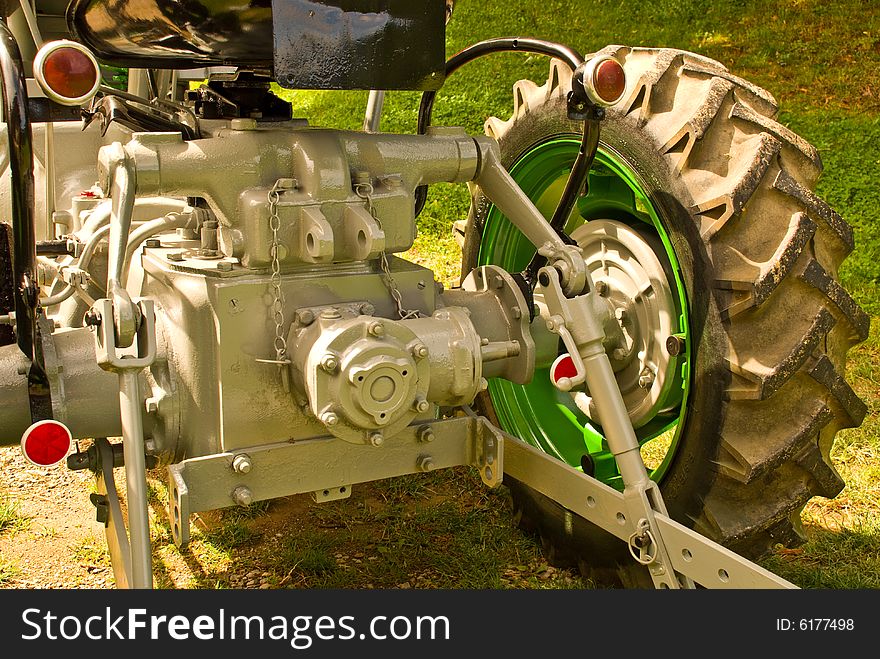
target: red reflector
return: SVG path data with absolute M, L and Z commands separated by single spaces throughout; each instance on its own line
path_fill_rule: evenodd
M 34 61 L 34 75 L 43 90 L 49 98 L 65 105 L 78 105 L 90 99 L 97 91 L 100 84 L 100 73 L 97 61 L 91 53 L 81 44 L 67 40 L 48 42 L 38 52 Z
M 618 61 L 614 59 L 607 59 L 598 64 L 594 71 L 593 78 L 594 88 L 597 95 L 606 103 L 612 104 L 618 101 L 625 91 L 626 81 L 624 69 Z
M 68 428 L 63 424 L 54 420 L 44 420 L 32 424 L 24 433 L 21 440 L 21 446 L 24 457 L 37 466 L 50 466 L 56 464 L 65 458 L 70 449 L 72 441 L 72 436 Z
M 558 383 L 563 378 L 574 378 L 577 374 L 577 370 L 573 361 L 568 353 L 558 356 L 551 368 L 551 377 L 553 381 Z

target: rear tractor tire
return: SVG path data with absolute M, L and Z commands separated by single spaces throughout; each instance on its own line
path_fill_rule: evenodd
M 601 129 L 600 150 L 590 176 L 589 194 L 580 199 L 566 229 L 578 239 L 577 227 L 598 220 L 629 225 L 653 247 L 668 276 L 661 287 L 673 295 L 680 312 L 676 334 L 686 348 L 673 358 L 678 379 L 653 419 L 641 419 L 637 431 L 645 449 L 659 443 L 661 455 L 651 464 L 672 517 L 751 559 L 762 556 L 779 544 L 791 547 L 804 541 L 799 515 L 811 496 L 834 497 L 844 485 L 828 457 L 837 430 L 860 425 L 867 409 L 844 379 L 846 351 L 867 337 L 869 319 L 837 281 L 838 266 L 854 246 L 853 230 L 812 191 L 823 166 L 815 148 L 776 121 L 777 105 L 770 93 L 732 74 L 718 62 L 685 51 L 610 46 L 602 50 L 623 63 L 629 81 L 622 101 L 608 110 Z M 575 157 L 582 126 L 566 118 L 565 98 L 572 81 L 567 66 L 553 60 L 548 80 L 541 86 L 524 79 L 514 85 L 514 111 L 510 120 L 488 119 L 485 131 L 499 142 L 504 165 L 549 218 Z M 551 385 L 544 370 L 528 385 L 493 382 L 477 402 L 482 413 L 512 433 L 577 467 L 586 464 L 603 481 L 620 484 L 598 428 Z M 624 544 L 526 486 L 506 478 L 521 526 L 539 534 L 549 558 L 558 564 L 578 564 L 588 577 L 630 585 L 650 585 L 646 571 L 630 560 Z M 464 231 L 463 274 L 480 264 L 497 263 L 515 272 L 523 268 L 535 251 L 478 190 Z M 598 256 L 590 266 L 595 281 L 608 274 Z M 614 242 L 590 250 L 622 251 Z M 633 334 L 650 335 L 655 328 L 643 326 Z

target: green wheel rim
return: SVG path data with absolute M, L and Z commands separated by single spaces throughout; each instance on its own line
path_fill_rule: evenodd
M 501 379 L 490 380 L 488 391 L 500 424 L 503 429 L 576 468 L 581 468 L 583 456 L 588 453 L 592 459 L 595 477 L 612 486 L 622 488 L 620 475 L 599 427 L 591 422 L 575 405 L 570 395 L 558 391 L 550 381 L 548 368 L 538 369 L 530 384 L 520 385 Z M 661 239 L 674 279 L 673 290 L 679 312 L 677 335 L 687 338 L 688 328 L 687 301 L 680 268 L 661 215 L 653 205 L 635 173 L 621 156 L 608 148 L 600 147 L 589 175 L 589 193 L 579 200 L 565 228 L 569 234 L 579 225 L 592 219 L 612 219 L 652 230 Z M 510 170 L 512 176 L 545 217 L 551 217 L 578 152 L 580 140 L 574 136 L 552 138 L 536 145 L 517 160 Z M 671 463 L 683 429 L 687 407 L 691 342 L 685 339 L 685 351 L 677 357 L 676 381 L 663 405 L 666 410 L 635 431 L 640 443 L 650 453 L 651 478 L 659 481 Z M 478 257 L 478 265 L 496 264 L 512 272 L 522 271 L 536 250 L 498 209 L 492 206 L 488 210 Z

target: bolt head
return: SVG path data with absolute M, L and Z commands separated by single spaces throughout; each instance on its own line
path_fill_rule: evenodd
M 609 289 L 608 284 L 604 281 L 600 280 L 595 282 L 595 288 L 596 292 L 600 297 L 604 297 L 608 295 Z
M 375 308 L 373 304 L 367 303 L 363 303 L 360 308 L 361 315 L 371 316 L 375 314 Z
M 419 413 L 423 413 L 427 412 L 430 408 L 430 403 L 422 397 L 418 397 L 415 401 L 414 406 Z
M 228 261 L 221 261 L 217 263 L 217 271 L 228 272 L 233 270 L 233 264 Z
M 296 312 L 295 316 L 298 323 L 304 326 L 307 326 L 314 322 L 315 318 L 314 314 L 311 310 L 305 309 Z
M 339 420 L 337 414 L 330 412 L 325 412 L 321 415 L 320 419 L 325 425 L 329 426 L 333 426 L 337 425 Z
M 161 247 L 161 243 L 160 239 L 154 238 L 145 240 L 145 247 L 150 248 L 157 248 Z
M 252 463 L 248 455 L 242 454 L 234 456 L 232 464 L 233 470 L 237 472 L 237 473 L 246 474 L 250 472 L 252 468 Z
M 415 357 L 422 359 L 428 357 L 429 353 L 428 347 L 423 344 L 419 343 L 414 346 L 412 350 Z
M 173 252 L 175 253 L 170 253 L 166 255 L 167 260 L 171 261 L 176 262 L 182 261 L 184 258 L 182 252 Z
M 644 374 L 639 377 L 639 387 L 646 389 L 650 388 L 654 384 L 655 377 L 652 372 L 649 374 Z
M 673 335 L 672 335 L 667 338 L 665 343 L 667 351 L 670 356 L 676 356 L 682 353 L 685 347 L 685 341 L 683 338 Z
M 615 310 L 615 317 L 618 321 L 623 322 L 627 317 L 627 313 L 625 309 L 620 307 Z
M 249 487 L 243 486 L 239 486 L 233 491 L 232 497 L 235 503 L 243 507 L 249 506 L 253 501 L 253 495 Z
M 433 460 L 431 456 L 423 456 L 419 459 L 418 466 L 421 471 L 427 472 L 432 471 L 435 467 Z
M 420 429 L 419 434 L 419 441 L 427 443 L 434 441 L 435 436 L 433 431 L 430 426 L 425 426 Z
M 384 438 L 381 432 L 375 432 L 369 435 L 369 441 L 372 446 L 377 447 L 381 446 L 384 442 Z
M 375 337 L 380 337 L 385 334 L 385 330 L 384 325 L 380 322 L 376 321 L 369 324 L 368 330 L 369 334 Z
M 320 364 L 322 369 L 329 373 L 334 373 L 337 369 L 339 365 L 338 359 L 335 355 L 328 353 L 322 357 Z
M 622 347 L 618 347 L 613 350 L 612 355 L 613 359 L 618 360 L 616 361 L 621 361 L 626 358 L 627 354 L 628 354 L 626 350 Z

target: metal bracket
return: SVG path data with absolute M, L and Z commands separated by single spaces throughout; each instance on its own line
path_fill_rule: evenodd
M 506 474 L 531 487 L 628 544 L 651 530 L 641 563 L 648 559 L 648 567 L 657 566 L 655 550 L 661 546 L 666 548 L 669 567 L 674 578 L 692 580 L 708 588 L 797 588 L 793 584 L 751 562 L 659 512 L 653 512 L 654 526 L 648 526 L 647 521 L 631 503 L 630 497 L 573 468 L 508 434 L 496 429 L 503 438 Z
M 453 418 L 409 426 L 377 448 L 355 444 L 331 437 L 276 443 L 246 448 L 251 467 L 245 472 L 236 471 L 233 465 L 236 453 L 223 453 L 188 459 L 167 467 L 170 516 L 173 540 L 180 547 L 190 540 L 190 513 L 227 507 L 241 503 L 235 493 L 246 489 L 250 502 L 308 493 L 320 501 L 328 501 L 351 492 L 352 485 L 399 476 L 464 465 L 476 467 L 486 485 L 493 487 L 502 482 L 504 444 L 500 431 L 482 417 L 460 416 Z M 327 465 L 336 465 L 335 469 L 328 472 Z

